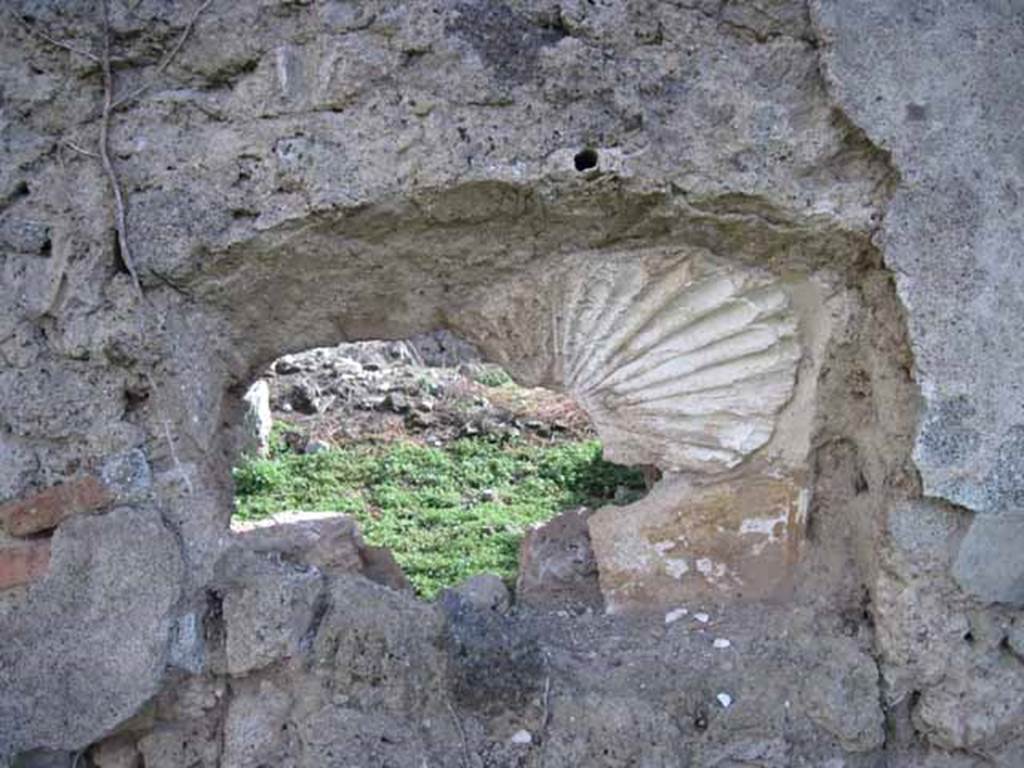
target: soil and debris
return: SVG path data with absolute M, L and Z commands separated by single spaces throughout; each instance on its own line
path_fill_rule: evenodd
M 271 412 L 285 442 L 293 450 L 303 451 L 367 443 L 386 443 L 404 439 L 438 447 L 462 437 L 519 438 L 538 444 L 586 440 L 596 438 L 588 417 L 570 397 L 541 388 L 520 388 L 500 366 L 483 362 L 476 349 L 448 334 L 437 334 L 405 341 L 359 342 L 313 350 L 277 359 L 263 377 L 269 386 Z

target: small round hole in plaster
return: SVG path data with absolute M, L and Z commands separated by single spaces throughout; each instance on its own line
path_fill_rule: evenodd
M 574 156 L 574 165 L 577 171 L 581 172 L 587 170 L 597 167 L 598 163 L 598 154 L 596 150 L 588 147 L 583 149 Z

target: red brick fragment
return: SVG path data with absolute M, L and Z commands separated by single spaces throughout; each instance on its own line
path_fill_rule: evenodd
M 46 539 L 18 542 L 5 546 L 0 546 L 0 591 L 29 583 L 42 577 L 48 569 L 51 553 L 51 539 Z
M 0 520 L 8 534 L 15 536 L 26 536 L 55 528 L 64 520 L 78 513 L 93 511 L 108 505 L 114 498 L 110 490 L 98 479 L 89 474 L 46 489 L 30 496 L 0 506 Z

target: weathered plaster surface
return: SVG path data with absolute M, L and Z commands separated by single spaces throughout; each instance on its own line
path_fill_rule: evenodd
M 59 523 L 46 573 L 0 594 L 0 761 L 31 749 L 77 750 L 117 732 L 88 755 L 140 755 L 152 766 L 326 764 L 338 754 L 362 754 L 370 765 L 716 765 L 935 765 L 1021 764 L 1022 663 L 1012 641 L 1019 613 L 994 603 L 1020 601 L 1021 270 L 1021 13 L 1013 3 L 796 2 L 582 3 L 212 2 L 167 70 L 155 66 L 199 4 L 110 3 L 117 88 L 152 87 L 112 117 L 111 151 L 128 200 L 128 230 L 146 299 L 140 300 L 113 245 L 110 189 L 94 157 L 102 83 L 95 62 L 33 36 L 8 13 L 0 29 L 0 502 L 22 499 L 72 477 L 101 477 L 113 503 Z M 640 517 L 593 517 L 594 551 L 613 605 L 620 576 L 651 610 L 700 601 L 710 623 L 484 614 L 454 598 L 436 607 L 298 555 L 249 548 L 230 532 L 230 465 L 237 450 L 245 390 L 255 370 L 283 353 L 347 339 L 404 336 L 444 326 L 458 332 L 528 381 L 569 388 L 590 408 L 614 457 L 657 464 L 666 474 Z M 18 3 L 9 9 L 30 28 L 94 51 L 103 27 L 93 5 Z M 743 603 L 712 585 L 725 561 L 759 594 L 788 601 Z M 648 557 L 653 568 L 610 568 L 623 549 Z M 976 511 L 970 531 L 942 498 Z M 577 153 L 596 151 L 595 167 L 577 171 Z M 725 654 L 704 627 L 732 635 Z

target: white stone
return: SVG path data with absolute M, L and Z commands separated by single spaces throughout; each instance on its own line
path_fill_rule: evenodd
M 509 741 L 513 744 L 520 745 L 527 745 L 532 743 L 532 736 L 530 732 L 524 729 L 521 729 L 512 735 Z
M 678 608 L 666 613 L 664 620 L 666 625 L 671 624 L 688 614 L 688 610 L 685 608 Z
M 732 697 L 727 693 L 722 692 L 717 694 L 716 698 L 722 707 L 726 708 L 730 707 L 733 701 Z
M 702 612 L 698 612 L 693 615 L 693 617 L 695 620 L 703 624 L 709 623 L 710 618 L 709 614 Z
M 663 562 L 666 570 L 673 578 L 680 579 L 690 570 L 689 566 L 686 560 L 682 558 L 664 558 Z
M 270 405 L 270 389 L 266 380 L 260 379 L 249 388 L 243 398 L 246 405 L 246 410 L 244 421 L 248 439 L 246 449 L 251 451 L 261 456 L 266 456 L 269 449 L 269 443 L 273 420 Z
M 725 638 L 716 638 L 713 642 L 713 647 L 717 649 L 725 649 L 731 647 L 731 641 Z

